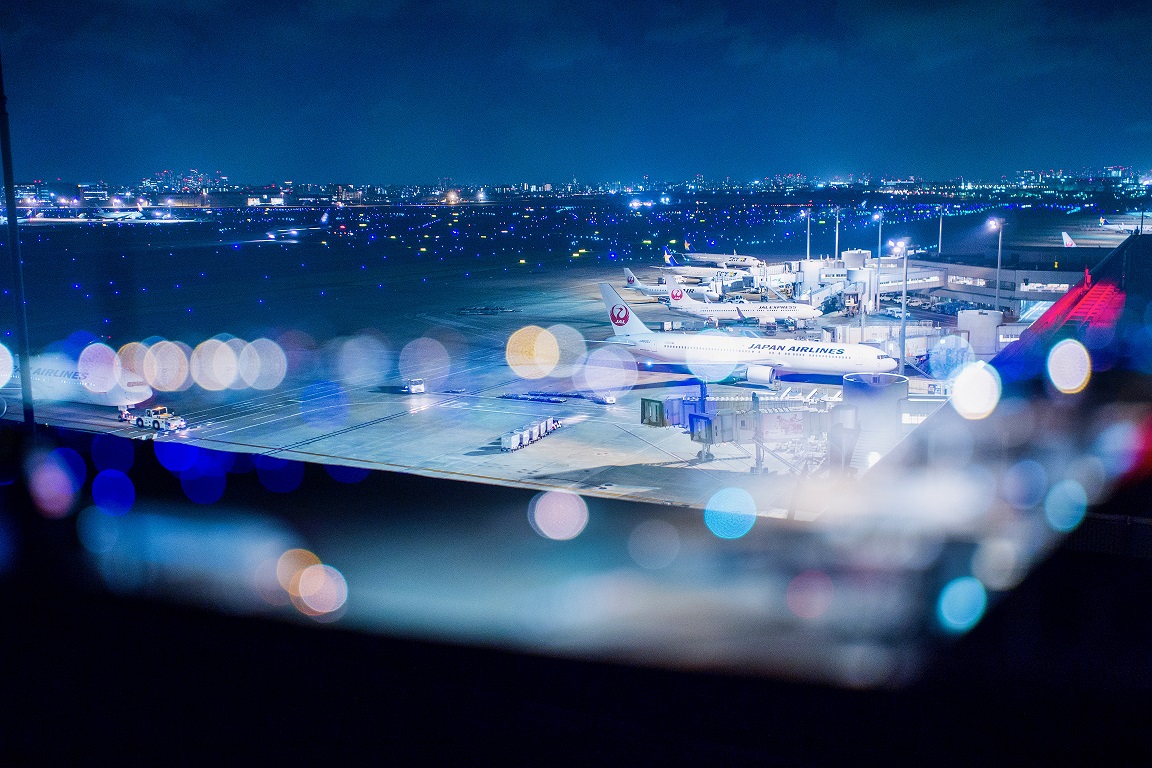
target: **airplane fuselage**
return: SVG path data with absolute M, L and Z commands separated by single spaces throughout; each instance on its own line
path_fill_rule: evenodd
M 648 361 L 686 365 L 711 364 L 749 364 L 769 366 L 782 371 L 816 374 L 839 374 L 859 372 L 880 373 L 895 370 L 897 362 L 874 347 L 857 344 L 837 344 L 796 340 L 779 340 L 767 338 L 738 338 L 708 334 L 651 333 L 617 336 L 608 341 L 628 345 L 640 364 Z

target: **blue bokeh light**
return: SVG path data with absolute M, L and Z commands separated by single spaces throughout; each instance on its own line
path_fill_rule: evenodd
M 64 447 L 53 450 L 51 454 L 57 465 L 66 470 L 70 479 L 72 492 L 77 493 L 83 486 L 87 478 L 87 466 L 83 457 L 73 449 Z
M 337 465 L 325 465 L 325 469 L 330 476 L 338 482 L 348 484 L 358 483 L 367 478 L 371 472 L 368 468 Z
M 78 535 L 82 544 L 90 553 L 98 555 L 110 552 L 116 545 L 120 536 L 120 524 L 117 517 L 98 507 L 88 507 L 78 515 L 77 524 Z
M 155 441 L 154 446 L 155 453 L 160 464 L 173 473 L 180 473 L 196 465 L 201 450 L 198 446 L 183 442 L 173 441 Z
M 113 469 L 125 472 L 130 470 L 134 462 L 134 445 L 131 440 L 111 434 L 103 433 L 94 437 L 91 448 L 92 459 L 97 471 Z
M 219 500 L 223 495 L 226 485 L 226 478 L 223 472 L 205 472 L 198 467 L 194 467 L 180 474 L 181 487 L 187 497 L 192 501 L 199 504 L 212 504 Z
M 97 474 L 92 483 L 92 495 L 94 503 L 109 514 L 122 515 L 128 512 L 134 504 L 136 497 L 134 485 L 130 478 L 124 473 L 116 469 L 106 469 Z
M 1045 517 L 1054 530 L 1061 532 L 1068 532 L 1076 528 L 1084 518 L 1088 504 L 1087 494 L 1082 486 L 1074 480 L 1066 479 L 1054 485 L 1047 495 L 1044 502 Z
M 302 463 L 265 455 L 258 455 L 255 460 L 258 479 L 264 487 L 271 491 L 279 493 L 293 492 L 303 481 L 304 467 Z
M 937 617 L 941 626 L 950 632 L 961 633 L 970 629 L 978 623 L 983 616 L 987 606 L 987 593 L 982 583 L 973 576 L 964 576 L 951 580 L 941 591 L 937 605 Z
M 348 394 L 340 384 L 330 381 L 322 381 L 305 388 L 301 394 L 300 412 L 303 420 L 310 425 L 324 428 L 339 427 L 347 420 L 350 410 L 350 402 Z
M 744 536 L 751 530 L 756 520 L 756 503 L 748 492 L 739 488 L 726 488 L 719 491 L 709 499 L 704 512 L 704 522 L 711 532 L 719 538 L 734 539 Z

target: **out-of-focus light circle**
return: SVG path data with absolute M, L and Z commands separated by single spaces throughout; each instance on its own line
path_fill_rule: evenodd
M 957 376 L 952 385 L 951 405 L 964 419 L 977 420 L 985 418 L 993 412 L 999 402 L 1001 394 L 1001 381 L 996 369 L 982 361 L 965 366 Z
M 736 362 L 721 363 L 710 359 L 711 351 L 693 348 L 687 349 L 686 358 L 686 365 L 693 374 L 704 381 L 713 382 L 721 381 L 732 376 L 737 366 Z M 713 330 L 702 332 L 699 336 L 703 338 L 710 336 L 728 337 L 720 331 Z
M 345 579 L 337 569 L 323 564 L 314 564 L 300 571 L 297 588 L 300 601 L 314 614 L 329 614 L 343 607 L 347 599 L 348 591 Z
M 939 340 L 932 348 L 929 353 L 929 371 L 934 379 L 943 380 L 949 380 L 954 378 L 968 365 L 975 362 L 975 356 L 968 341 L 957 335 L 948 335 Z
M 65 451 L 76 453 L 70 449 L 57 449 L 49 453 L 36 453 L 29 458 L 28 471 L 29 491 L 35 505 L 45 517 L 53 519 L 63 518 L 69 514 L 84 476 L 77 477 L 75 468 L 71 466 Z
M 1060 532 L 1068 532 L 1076 528 L 1081 522 L 1086 514 L 1088 503 L 1088 497 L 1083 487 L 1076 480 L 1066 479 L 1055 484 L 1048 493 L 1044 501 L 1045 517 L 1053 529 Z
M 588 355 L 583 366 L 576 375 L 576 385 L 582 391 L 600 397 L 615 396 L 631 390 L 637 380 L 636 360 L 629 351 L 618 346 L 610 345 L 594 351 Z
M 101 343 L 93 343 L 83 349 L 77 362 L 77 371 L 81 378 L 82 385 L 89 391 L 96 393 L 105 393 L 111 390 L 120 382 L 122 375 L 122 364 L 116 352 L 110 347 Z
M 1082 391 L 1088 385 L 1092 371 L 1091 353 L 1076 339 L 1063 339 L 1050 350 L 1047 360 L 1047 373 L 1054 387 L 1064 394 L 1074 394 Z
M 589 515 L 586 503 L 580 495 L 564 491 L 549 491 L 535 496 L 529 504 L 529 521 L 536 532 L 546 538 L 560 541 L 571 540 L 580 534 L 588 523 Z
M 447 379 L 451 371 L 451 361 L 448 351 L 440 341 L 429 337 L 420 337 L 406 344 L 399 355 L 398 366 L 401 377 L 406 380 L 423 378 L 428 389 L 440 388 Z
M 257 390 L 265 391 L 273 389 L 281 384 L 286 374 L 288 365 L 287 357 L 278 343 L 266 338 L 258 338 L 247 344 L 238 356 L 237 364 L 241 379 L 249 386 Z
M 228 346 L 231 351 L 234 362 L 234 372 L 232 381 L 227 388 L 234 390 L 242 390 L 248 388 L 249 384 L 245 381 L 240 372 L 240 356 L 248 347 L 247 343 L 242 339 L 235 337 L 229 337 L 225 339 L 221 335 L 220 339 Z
M 719 491 L 710 498 L 704 511 L 704 520 L 706 525 L 713 534 L 722 539 L 735 539 L 746 535 L 752 528 L 756 520 L 756 503 L 748 492 L 739 488 L 726 488 Z
M 4 345 L 0 343 L 0 387 L 7 385 L 13 374 L 15 369 L 15 362 L 13 356 L 8 348 Z
M 292 592 L 297 582 L 293 579 L 310 566 L 321 564 L 320 558 L 309 550 L 298 548 L 286 550 L 279 558 L 276 565 L 276 578 L 285 591 Z
M 568 325 L 558 324 L 547 327 L 547 332 L 551 334 L 558 346 L 559 360 L 550 375 L 557 377 L 569 377 L 575 375 L 580 369 L 583 364 L 587 354 L 587 345 L 581 333 Z
M 201 467 L 197 466 L 184 471 L 180 473 L 180 480 L 182 489 L 187 497 L 195 503 L 207 505 L 217 502 L 223 496 L 226 486 L 226 475 L 222 473 L 204 471 Z
M 325 469 L 330 476 L 338 482 L 345 484 L 353 484 L 358 483 L 367 478 L 372 473 L 370 469 L 363 467 L 358 467 L 326 464 Z
M 954 579 L 947 584 L 940 593 L 937 605 L 937 617 L 941 626 L 948 631 L 958 633 L 965 632 L 977 624 L 983 616 L 987 606 L 987 594 L 984 586 L 976 577 L 966 576 Z
M 1029 509 L 1039 504 L 1044 497 L 1048 486 L 1048 479 L 1047 474 L 1042 465 L 1035 461 L 1026 459 L 1016 463 L 1005 472 L 1003 479 L 1003 493 L 1006 500 L 1018 509 Z
M 155 455 L 160 464 L 174 474 L 178 474 L 191 468 L 196 464 L 201 450 L 198 446 L 180 441 L 163 441 L 159 440 L 153 442 Z
M 296 490 L 302 482 L 304 473 L 304 465 L 300 462 L 282 459 L 274 456 L 259 455 L 255 459 L 258 479 L 264 487 L 273 492 L 286 493 Z
M 123 345 L 117 352 L 117 356 L 121 363 L 122 377 L 121 384 L 125 383 L 126 378 L 138 378 L 144 376 L 144 362 L 149 346 L 139 342 L 130 342 Z
M 994 589 L 1007 590 L 1017 585 L 1024 574 L 1019 545 L 1011 539 L 997 538 L 981 542 L 973 554 L 971 564 L 973 573 L 979 581 Z
M 82 545 L 91 553 L 99 555 L 108 553 L 115 547 L 119 539 L 120 524 L 117 518 L 101 508 L 92 506 L 81 511 L 77 519 L 77 532 Z
M 91 490 L 93 501 L 96 505 L 110 514 L 117 515 L 126 514 L 134 504 L 136 497 L 134 485 L 129 477 L 121 471 L 114 469 L 105 469 L 97 474 L 93 481 Z
M 388 350 L 384 343 L 374 336 L 363 334 L 341 340 L 336 347 L 336 374 L 339 381 L 348 386 L 378 386 L 384 384 L 387 378 Z
M 555 337 L 549 331 L 534 325 L 530 325 L 519 329 L 510 336 L 506 344 L 505 355 L 506 361 L 515 374 L 526 379 L 539 379 L 548 376 L 560 361 L 560 347 Z
M 191 375 L 196 384 L 207 391 L 219 391 L 229 388 L 236 379 L 239 373 L 236 354 L 232 347 L 218 339 L 212 338 L 204 341 L 193 350 L 189 364 Z
M 165 340 L 150 346 L 144 356 L 142 373 L 150 386 L 159 391 L 179 391 L 187 387 L 189 379 L 189 363 L 187 354 L 180 344 Z
M 680 536 L 675 526 L 663 520 L 654 519 L 641 522 L 631 532 L 627 545 L 630 556 L 640 567 L 650 570 L 656 570 L 664 568 L 671 564 L 678 555 L 681 547 Z
M 810 620 L 818 618 L 826 613 L 832 603 L 835 594 L 834 583 L 828 574 L 819 570 L 807 570 L 793 577 L 786 588 L 786 603 L 793 614 L 800 618 Z
M 91 450 L 92 461 L 98 471 L 106 469 L 116 469 L 126 473 L 134 463 L 135 446 L 132 440 L 110 434 L 102 433 L 95 436 L 92 441 Z
M 1141 450 L 1142 437 L 1138 426 L 1128 421 L 1117 421 L 1104 428 L 1094 442 L 1090 452 L 1100 460 L 1105 472 L 1113 478 L 1120 476 L 1130 470 L 1136 462 Z

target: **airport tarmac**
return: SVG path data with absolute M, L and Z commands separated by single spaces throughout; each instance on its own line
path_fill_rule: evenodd
M 564 489 L 586 495 L 702 508 L 718 490 L 735 486 L 749 491 L 762 513 L 785 516 L 796 480 L 788 460 L 817 460 L 825 447 L 799 438 L 775 444 L 781 458 L 765 453 L 762 473 L 755 473 L 755 445 L 730 443 L 713 445 L 711 461 L 699 461 L 700 447 L 682 427 L 653 427 L 640 424 L 640 399 L 699 395 L 699 381 L 687 375 L 638 371 L 633 385 L 608 386 L 617 402 L 608 405 L 574 394 L 588 385 L 571 376 L 530 379 L 517 376 L 504 358 L 507 339 L 523 326 L 567 325 L 591 341 L 611 335 L 596 283 L 601 280 L 621 282 L 618 268 L 596 268 L 544 278 L 530 284 L 470 295 L 468 303 L 515 310 L 490 314 L 460 313 L 461 296 L 447 291 L 420 311 L 391 319 L 390 337 L 437 339 L 450 354 L 446 366 L 421 369 L 429 387 L 424 394 L 406 394 L 400 377 L 362 384 L 342 383 L 343 398 L 308 378 L 290 379 L 271 392 L 206 393 L 199 390 L 158 394 L 156 399 L 187 419 L 188 429 L 160 434 L 118 421 L 112 409 L 60 403 L 37 405 L 37 421 L 64 427 L 117 434 L 134 439 L 183 442 L 205 448 L 543 490 Z M 501 449 L 500 435 L 546 417 L 556 417 L 563 426 L 537 442 L 510 453 Z M 651 299 L 629 296 L 640 316 L 651 323 L 688 319 Z M 789 395 L 793 402 L 802 397 L 836 396 L 838 386 L 793 384 Z M 750 387 L 711 384 L 709 396 L 751 399 Z M 12 389 L 7 389 L 8 418 L 19 417 L 19 403 Z M 773 407 L 771 391 L 759 388 L 763 408 Z M 588 344 L 590 353 L 604 345 Z

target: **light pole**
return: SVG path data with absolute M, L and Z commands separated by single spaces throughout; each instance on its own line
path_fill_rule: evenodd
M 937 257 L 942 256 L 942 231 L 944 208 L 940 205 L 939 212 L 939 220 L 938 243 Z
M 807 210 L 802 210 L 800 215 L 807 220 L 806 258 L 806 260 L 810 261 L 811 255 L 811 209 Z
M 989 219 L 988 226 L 998 232 L 997 261 L 995 283 L 995 297 L 994 310 L 999 312 L 1000 308 L 999 302 L 1000 300 L 1000 282 L 1002 258 L 1002 240 L 1004 220 L 1000 218 Z
M 903 256 L 903 275 L 901 307 L 900 343 L 899 367 L 898 371 L 901 376 L 905 371 L 906 347 L 907 307 L 908 273 L 908 260 L 907 245 L 904 240 L 899 240 L 896 245 Z
M 835 242 L 833 258 L 838 260 L 840 257 L 839 242 L 840 216 L 840 207 L 836 205 L 835 210 L 836 219 L 835 230 Z
M 882 256 L 882 249 L 883 209 L 879 209 L 881 210 L 874 214 L 872 218 L 878 222 L 878 235 L 877 258 L 878 270 L 880 267 L 880 260 Z

